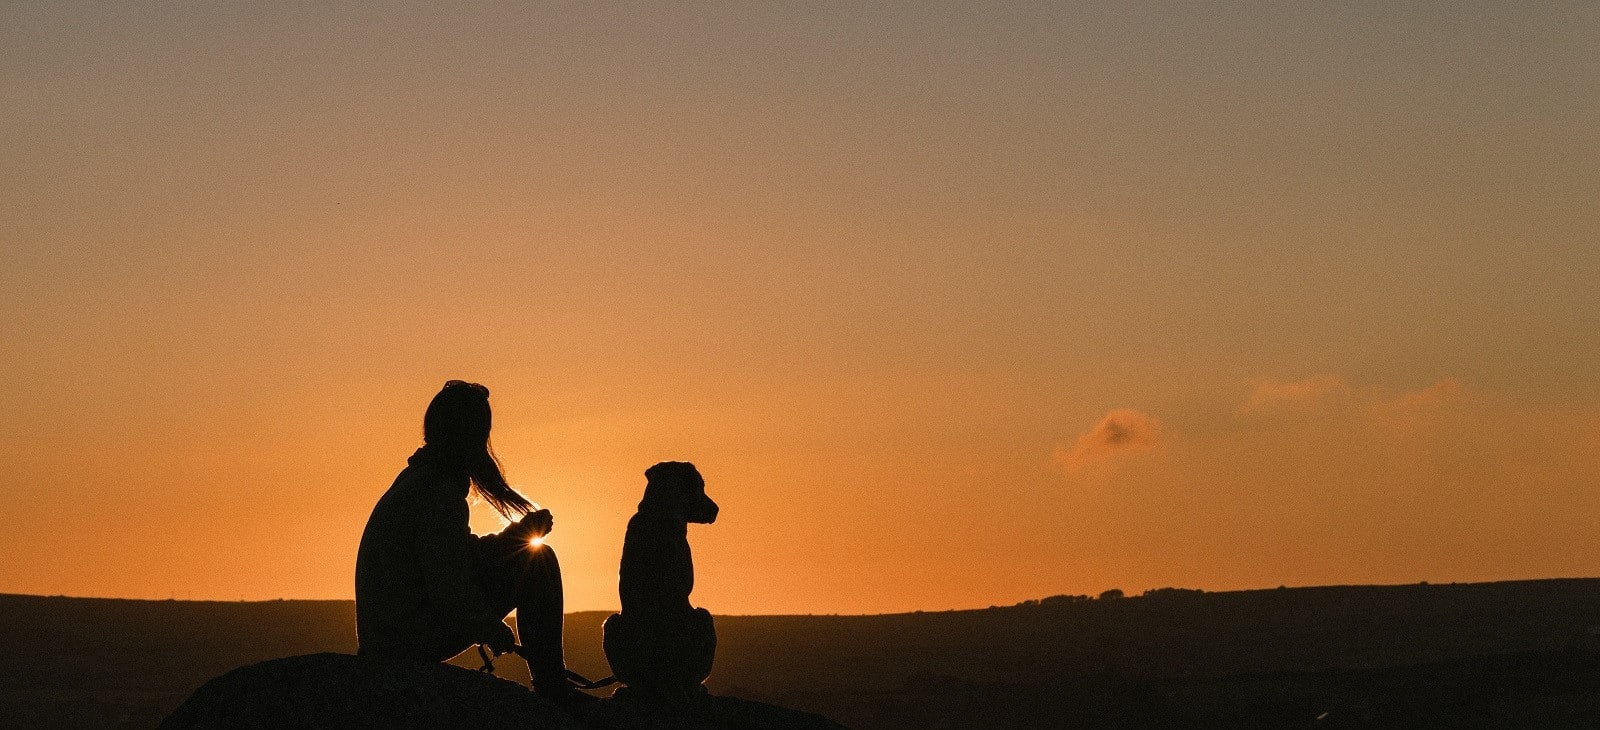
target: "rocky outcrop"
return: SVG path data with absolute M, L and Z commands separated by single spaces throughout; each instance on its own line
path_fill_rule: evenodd
M 842 730 L 843 726 L 822 716 L 735 697 L 707 696 L 690 706 L 673 709 L 662 707 L 630 697 L 624 688 L 609 698 L 596 703 L 584 716 L 583 725 L 587 727 L 626 730 L 657 728 L 684 728 L 770 730 Z
M 271 660 L 233 670 L 202 685 L 160 725 L 164 728 L 333 728 L 337 727 L 400 728 L 463 727 L 498 728 L 579 728 L 577 721 L 517 683 L 448 664 L 379 661 L 345 654 L 322 653 Z
M 162 722 L 162 728 L 666 728 L 767 728 L 818 729 L 842 727 L 821 716 L 731 697 L 708 697 L 688 708 L 669 709 L 631 698 L 626 691 L 594 703 L 582 718 L 575 718 L 516 683 L 452 665 L 437 663 L 388 662 L 342 654 L 323 653 L 271 660 L 233 670 L 204 684 Z

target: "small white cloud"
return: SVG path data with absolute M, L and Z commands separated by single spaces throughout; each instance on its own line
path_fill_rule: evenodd
M 1374 387 L 1353 387 L 1341 376 L 1326 374 L 1293 381 L 1267 379 L 1256 381 L 1248 395 L 1235 409 L 1235 416 L 1243 420 L 1317 428 L 1333 427 L 1386 434 L 1390 437 L 1410 438 L 1434 431 L 1448 422 L 1451 413 L 1466 395 L 1467 389 L 1458 378 L 1445 378 L 1422 389 L 1390 395 Z
M 1118 409 L 1109 412 L 1089 431 L 1079 436 L 1071 447 L 1059 446 L 1053 451 L 1053 460 L 1074 472 L 1086 465 L 1116 455 L 1151 451 L 1163 445 L 1160 420 L 1134 409 Z
M 1448 408 L 1461 400 L 1465 392 L 1463 384 L 1457 378 L 1446 378 L 1423 389 L 1407 392 L 1390 399 L 1377 401 L 1369 405 L 1370 412 L 1381 423 L 1404 434 L 1414 434 L 1436 424 Z
M 1266 380 L 1256 381 L 1245 401 L 1236 408 L 1235 415 L 1246 418 L 1290 415 L 1301 416 L 1327 413 L 1348 402 L 1353 396 L 1352 389 L 1344 379 L 1335 375 L 1323 374 L 1296 381 Z

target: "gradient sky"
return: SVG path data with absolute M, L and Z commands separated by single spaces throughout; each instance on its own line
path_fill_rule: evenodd
M 512 483 L 555 512 L 571 610 L 614 607 L 621 538 L 651 462 L 694 460 L 724 510 L 718 524 L 691 529 L 699 580 L 693 601 L 719 613 L 853 613 L 988 606 L 1061 593 L 1597 575 L 1600 554 L 1600 45 L 1600 8 L 1593 3 L 1041 4 L 503 4 L 0 3 L 0 440 L 0 592 L 158 598 L 351 598 L 355 548 L 368 511 L 419 442 L 422 409 L 446 378 L 476 379 L 493 389 L 496 446 Z

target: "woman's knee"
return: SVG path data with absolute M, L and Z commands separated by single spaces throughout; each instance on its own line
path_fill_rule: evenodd
M 553 573 L 559 576 L 560 568 L 556 551 L 549 545 L 530 546 L 529 564 L 532 568 L 543 571 Z
M 513 581 L 523 591 L 531 591 L 536 594 L 550 594 L 559 595 L 562 583 L 559 561 L 554 550 L 546 545 L 532 546 L 523 558 L 519 567 L 519 574 Z

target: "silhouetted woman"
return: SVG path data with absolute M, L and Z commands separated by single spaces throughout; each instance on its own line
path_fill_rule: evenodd
M 564 705 L 589 698 L 567 684 L 562 647 L 563 595 L 559 564 L 550 546 L 529 544 L 532 538 L 544 536 L 554 523 L 548 510 L 539 510 L 508 485 L 489 445 L 491 414 L 486 386 L 452 380 L 433 398 L 423 419 L 424 443 L 373 509 L 362 537 L 356 564 L 356 604 L 359 651 L 362 655 L 441 662 L 480 642 L 503 654 L 516 643 L 503 618 L 514 608 L 535 691 Z M 468 487 L 514 523 L 498 534 L 478 536 L 469 531 Z

